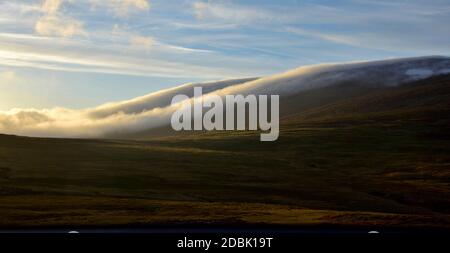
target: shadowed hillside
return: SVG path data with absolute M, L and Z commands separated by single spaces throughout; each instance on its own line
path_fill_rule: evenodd
M 317 106 L 311 106 L 305 110 L 303 110 L 288 118 L 297 121 L 311 121 L 326 120 L 335 121 L 344 118 L 359 120 L 365 119 L 380 120 L 386 119 L 399 120 L 436 121 L 441 123 L 448 122 L 448 113 L 450 109 L 450 75 L 442 75 L 423 80 L 414 82 L 398 87 L 383 88 L 373 89 L 368 92 L 360 93 L 360 96 L 354 96 L 351 92 L 344 100 L 342 96 L 334 101 L 327 103 L 322 103 Z M 294 97 L 294 100 L 301 101 L 298 97 Z M 345 91 L 338 88 L 336 90 L 345 92 Z M 353 90 L 358 90 L 356 85 Z
M 450 227 L 450 139 L 448 134 L 450 82 L 449 76 L 439 76 L 405 86 L 393 87 L 356 88 L 355 84 L 299 93 L 286 100 L 290 108 L 298 108 L 297 112 L 285 116 L 281 121 L 280 138 L 275 142 L 260 142 L 258 132 L 210 132 L 149 139 L 145 141 L 111 140 L 52 139 L 0 136 L 0 227 L 98 225 L 205 224 L 234 224 L 357 225 L 417 227 Z M 340 95 L 343 90 L 352 90 L 352 95 Z M 305 102 L 306 98 L 322 97 L 320 104 L 316 98 Z

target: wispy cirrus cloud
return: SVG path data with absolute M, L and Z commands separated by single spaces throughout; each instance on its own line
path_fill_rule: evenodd
M 114 24 L 110 31 L 104 30 L 93 30 L 87 31 L 77 17 L 62 16 L 66 10 L 81 3 L 67 0 L 45 0 L 37 4 L 36 2 L 18 5 L 7 5 L 10 9 L 26 13 L 37 14 L 35 29 L 38 36 L 24 33 L 0 33 L 0 65 L 62 71 L 128 75 L 152 77 L 218 79 L 236 76 L 253 75 L 237 69 L 228 69 L 218 66 L 211 66 L 209 62 L 202 63 L 201 58 L 206 57 L 205 54 L 215 54 L 211 50 L 192 48 L 163 42 L 151 36 L 142 34 L 124 25 Z M 140 10 L 145 10 L 149 8 L 148 1 L 115 1 L 111 0 L 98 3 L 109 8 L 118 7 L 134 8 Z M 91 0 L 86 0 L 84 4 L 92 4 Z M 77 35 L 83 35 L 78 38 L 73 38 Z
M 275 33 L 289 33 L 306 37 L 333 44 L 369 49 L 381 50 L 393 53 L 397 51 L 406 52 L 441 53 L 449 50 L 450 37 L 445 35 L 443 23 L 450 22 L 450 6 L 444 1 L 431 1 L 424 5 L 422 1 L 383 1 L 361 0 L 349 0 L 336 5 L 308 2 L 283 5 L 276 5 L 265 2 L 258 5 L 245 4 L 235 1 L 198 1 L 192 4 L 193 11 L 197 19 L 205 24 L 231 24 L 248 27 L 254 27 Z
M 257 21 L 262 21 L 269 22 L 276 16 L 266 10 L 255 7 L 240 6 L 229 3 L 224 3 L 206 2 L 200 1 L 193 4 L 193 9 L 197 18 L 201 20 L 205 20 L 218 19 L 224 21 L 230 21 L 244 23 L 252 22 Z
M 381 32 L 377 32 L 361 31 L 357 33 L 339 33 L 327 31 L 308 30 L 306 29 L 295 27 L 286 27 L 285 30 L 293 34 L 313 38 L 332 43 L 368 49 L 373 49 L 403 52 L 414 51 L 419 52 L 423 51 L 423 54 L 439 54 L 444 51 L 450 51 L 450 39 L 445 37 L 437 38 L 426 36 L 418 36 L 415 34 L 404 34 L 401 36 L 396 36 L 396 32 L 388 29 Z M 429 46 L 433 44 L 433 48 Z
M 47 37 L 18 34 L 0 34 L 0 65 L 19 67 L 31 67 L 41 69 L 57 70 L 64 71 L 101 73 L 158 77 L 183 77 L 216 79 L 225 77 L 242 76 L 246 74 L 237 70 L 229 70 L 204 64 L 193 64 L 188 61 L 175 61 L 165 60 L 164 56 L 168 53 L 180 56 L 200 53 L 193 49 L 183 48 L 171 48 L 175 46 L 154 42 L 151 38 L 141 37 L 135 38 L 135 41 L 125 41 L 125 44 L 107 45 L 92 45 L 82 40 L 75 41 L 67 38 Z M 139 51 L 140 47 L 145 47 L 146 51 Z M 209 52 L 205 50 L 204 54 Z M 148 47 L 152 47 L 150 51 Z

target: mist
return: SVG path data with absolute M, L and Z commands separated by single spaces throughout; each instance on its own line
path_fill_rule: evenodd
M 7 111 L 0 111 L 0 132 L 4 134 L 11 134 L 38 137 L 98 138 L 109 136 L 114 133 L 127 134 L 169 125 L 172 113 L 188 103 L 169 104 L 175 95 L 182 94 L 186 95 L 192 99 L 193 93 L 193 87 L 203 87 L 204 99 L 213 94 L 221 96 L 241 94 L 270 95 L 280 95 L 282 100 L 283 96 L 288 96 L 302 91 L 347 83 L 356 83 L 360 85 L 379 86 L 395 86 L 436 75 L 450 73 L 450 57 L 419 57 L 367 62 L 357 62 L 306 66 L 268 77 L 226 80 L 202 83 L 190 83 L 152 93 L 144 96 L 129 100 L 104 104 L 96 107 L 77 110 L 66 108 L 38 109 L 14 109 Z

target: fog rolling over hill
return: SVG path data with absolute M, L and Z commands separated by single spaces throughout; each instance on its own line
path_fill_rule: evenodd
M 80 137 L 84 138 L 119 137 L 136 137 L 141 133 L 149 133 L 152 129 L 156 132 L 167 127 L 170 121 L 170 117 L 177 107 L 169 105 L 172 97 L 178 94 L 184 94 L 192 96 L 192 90 L 195 86 L 204 88 L 204 96 L 215 94 L 222 96 L 230 94 L 281 94 L 281 114 L 286 115 L 299 112 L 304 109 L 340 98 L 362 94 L 376 88 L 393 87 L 437 75 L 450 73 L 450 57 L 431 57 L 407 58 L 368 62 L 361 62 L 338 64 L 327 64 L 301 67 L 290 71 L 269 77 L 229 80 L 197 84 L 187 84 L 170 89 L 160 91 L 131 100 L 106 104 L 93 108 L 78 110 L 63 108 L 57 108 L 41 110 L 31 109 L 15 109 L 5 112 L 0 112 L 0 132 L 20 135 L 44 137 Z M 312 94 L 317 90 L 327 88 L 327 93 L 319 96 L 313 100 L 311 96 L 293 101 L 292 97 L 299 95 L 303 92 L 308 92 Z M 341 88 L 342 85 L 354 85 L 355 88 Z
M 198 224 L 214 225 L 283 224 L 303 226 L 361 226 L 365 229 L 406 228 L 450 228 L 450 88 L 449 57 L 426 57 L 361 63 L 305 67 L 275 76 L 251 80 L 232 80 L 202 85 L 215 94 L 279 93 L 282 113 L 279 140 L 272 142 L 260 142 L 258 131 L 202 131 L 173 135 L 168 124 L 172 108 L 165 106 L 176 92 L 190 94 L 191 84 L 153 94 L 132 100 L 79 111 L 62 109 L 34 111 L 13 111 L 1 114 L 2 130 L 20 134 L 59 136 L 111 137 L 111 139 L 82 139 L 36 138 L 0 135 L 0 228 L 122 226 L 138 226 Z

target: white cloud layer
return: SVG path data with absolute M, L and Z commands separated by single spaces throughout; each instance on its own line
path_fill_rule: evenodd
M 392 86 L 421 78 L 417 73 L 427 73 L 426 77 L 437 74 L 446 73 L 450 68 L 450 58 L 444 57 L 427 57 L 423 58 L 398 59 L 373 62 L 364 62 L 341 64 L 330 64 L 301 67 L 281 74 L 258 79 L 250 79 L 232 80 L 199 84 L 187 84 L 175 88 L 164 90 L 131 100 L 115 103 L 109 103 L 93 108 L 78 110 L 59 108 L 39 110 L 33 109 L 15 109 L 0 113 L 0 132 L 10 134 L 33 136 L 58 137 L 102 137 L 120 133 L 131 133 L 168 125 L 172 113 L 184 104 L 170 105 L 171 98 L 178 94 L 185 94 L 192 97 L 193 86 L 202 86 L 204 91 L 204 99 L 208 99 L 208 94 L 216 94 L 222 96 L 229 94 L 278 94 L 283 96 L 310 89 L 341 84 L 345 82 L 356 82 L 367 85 L 388 85 Z

